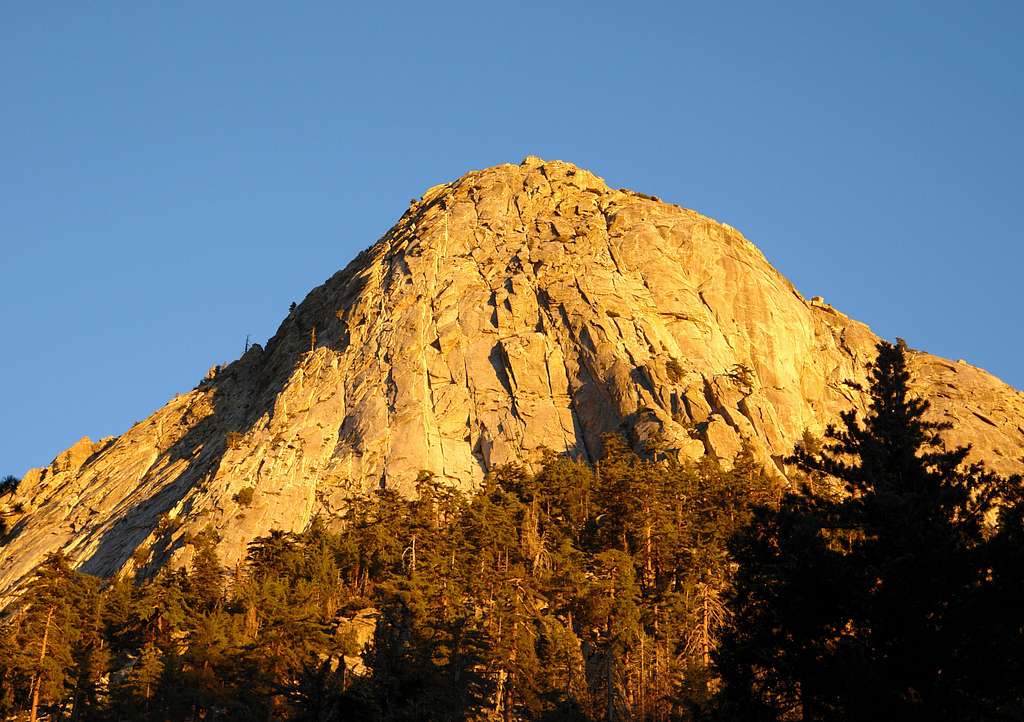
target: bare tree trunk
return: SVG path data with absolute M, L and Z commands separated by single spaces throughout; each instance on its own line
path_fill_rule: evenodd
M 646 720 L 646 676 L 645 653 L 645 634 L 641 631 L 640 638 L 640 673 L 638 689 L 640 713 L 640 720 Z
M 654 579 L 652 533 L 652 525 L 649 516 L 645 525 L 645 557 L 644 580 L 645 586 L 650 589 L 653 585 Z
M 495 703 L 494 712 L 496 718 L 504 720 L 506 717 L 504 708 L 505 686 L 507 675 L 507 671 L 503 668 L 499 670 L 497 686 L 495 696 Z
M 615 692 L 614 669 L 614 662 L 611 649 L 607 651 L 606 668 L 606 707 L 605 718 L 607 722 L 613 722 L 615 719 L 615 713 L 614 696 Z
M 702 664 L 706 670 L 710 663 L 710 650 L 711 646 L 710 639 L 710 616 L 708 591 L 705 586 L 702 596 L 702 629 L 701 644 Z
M 37 713 L 43 672 L 42 667 L 45 659 L 48 643 L 49 634 L 55 609 L 55 604 L 49 608 L 44 629 L 38 665 L 39 669 L 33 682 L 30 715 L 30 722 L 37 722 Z
M 495 719 L 504 719 L 504 707 L 505 685 L 507 677 L 507 672 L 504 667 L 500 667 L 498 671 L 498 676 L 495 693 L 494 712 Z M 499 616 L 498 620 L 497 639 L 497 643 L 500 644 L 502 640 L 502 621 Z

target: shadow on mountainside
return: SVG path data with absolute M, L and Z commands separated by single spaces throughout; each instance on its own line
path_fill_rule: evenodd
M 316 338 L 315 347 L 326 346 L 341 350 L 347 343 L 346 317 L 366 284 L 365 274 L 360 273 L 368 264 L 369 253 L 364 251 L 324 284 L 312 290 L 301 305 L 292 309 L 264 350 L 257 344 L 250 347 L 243 356 L 200 383 L 199 389 L 208 389 L 214 410 L 191 426 L 182 437 L 160 456 L 170 464 L 185 460 L 187 468 L 152 495 L 121 514 L 115 522 L 101 532 L 102 536 L 94 552 L 80 567 L 82 571 L 107 577 L 124 566 L 143 542 L 155 532 L 157 537 L 143 566 L 143 574 L 155 572 L 185 541 L 182 535 L 173 536 L 180 526 L 163 516 L 186 499 L 177 519 L 187 519 L 197 496 L 185 499 L 194 492 L 202 492 L 205 484 L 215 477 L 234 435 L 246 435 L 264 416 L 273 417 L 277 398 L 311 349 L 310 338 Z
M 298 322 L 290 316 L 272 342 L 272 350 L 264 351 L 257 345 L 251 347 L 243 357 L 219 371 L 214 378 L 202 381 L 199 388 L 207 387 L 213 410 L 189 428 L 183 436 L 160 456 L 169 464 L 186 461 L 185 469 L 155 493 L 121 514 L 114 523 L 102 531 L 102 536 L 94 552 L 81 566 L 81 571 L 102 576 L 109 576 L 125 565 L 138 547 L 155 531 L 158 537 L 143 566 L 146 571 L 157 570 L 184 541 L 172 537 L 178 526 L 163 516 L 192 494 L 176 517 L 187 520 L 196 492 L 202 492 L 205 484 L 215 477 L 234 436 L 247 434 L 264 415 L 273 415 L 277 396 L 283 389 L 292 371 L 302 358 L 303 350 L 293 339 L 297 332 L 285 328 Z
M 266 410 L 264 405 L 250 403 L 253 396 L 246 388 L 248 378 L 252 377 L 250 366 L 252 359 L 244 357 L 219 373 L 217 378 L 201 383 L 209 386 L 213 411 L 189 428 L 187 432 L 162 455 L 168 464 L 185 461 L 185 469 L 151 495 L 120 514 L 116 521 L 101 532 L 102 536 L 94 552 L 80 567 L 84 572 L 101 576 L 109 576 L 125 565 L 138 547 L 155 531 L 158 537 L 142 567 L 148 569 L 158 567 L 182 542 L 171 542 L 176 526 L 167 521 L 165 515 L 192 492 L 202 490 L 204 481 L 215 476 L 228 449 L 230 435 L 247 433 Z M 176 516 L 186 519 L 193 505 L 190 498 Z M 273 396 L 274 384 L 258 397 Z

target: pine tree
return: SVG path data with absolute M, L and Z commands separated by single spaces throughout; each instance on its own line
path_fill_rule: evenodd
M 9 474 L 0 479 L 0 496 L 8 494 L 12 494 L 16 491 L 21 479 L 13 475 Z
M 209 526 L 192 539 L 194 552 L 188 576 L 188 585 L 187 602 L 194 613 L 209 614 L 220 607 L 224 598 L 224 571 L 216 551 L 219 535 Z
M 946 449 L 940 435 L 948 426 L 926 419 L 928 404 L 911 395 L 906 345 L 881 342 L 869 375 L 869 409 L 862 422 L 852 410 L 843 414 L 841 428 L 829 428 L 819 453 L 799 446 L 792 460 L 804 471 L 836 478 L 846 487 L 841 497 L 811 489 L 784 498 L 778 508 L 762 507 L 733 547 L 741 568 L 730 606 L 738 624 L 718 656 L 727 684 L 724 698 L 747 719 L 777 719 L 798 714 L 805 719 L 964 719 L 974 706 L 972 663 L 962 655 L 967 619 L 964 604 L 986 584 L 986 515 L 991 511 L 996 490 L 1004 484 L 979 464 L 967 464 L 968 448 Z
M 30 719 L 36 720 L 40 712 L 75 697 L 76 688 L 83 684 L 88 685 L 95 679 L 82 679 L 77 663 L 88 658 L 97 641 L 94 625 L 97 587 L 96 580 L 71 570 L 66 558 L 60 554 L 50 554 L 37 569 L 23 596 L 23 606 L 15 611 L 5 624 L 5 635 L 13 641 L 7 672 L 12 683 L 14 696 L 29 713 Z
M 597 663 L 594 687 L 598 694 L 592 701 L 592 710 L 608 722 L 631 719 L 633 715 L 635 686 L 630 684 L 634 672 L 633 661 L 640 648 L 644 633 L 641 622 L 640 589 L 633 562 L 629 555 L 617 549 L 610 549 L 596 556 L 595 578 L 585 596 L 580 611 L 581 620 L 592 631 L 588 641 L 593 646 Z
M 164 667 L 161 651 L 151 640 L 144 644 L 120 683 L 114 691 L 115 707 L 118 718 L 122 719 L 145 720 L 155 719 L 156 711 L 154 701 L 157 694 Z

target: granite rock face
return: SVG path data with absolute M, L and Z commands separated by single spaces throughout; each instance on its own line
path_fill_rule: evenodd
M 692 458 L 711 453 L 728 466 L 745 438 L 768 469 L 784 478 L 781 460 L 808 429 L 817 434 L 842 411 L 865 400 L 844 381 L 865 379 L 865 364 L 874 357 L 875 334 L 816 297 L 808 302 L 737 230 L 696 213 L 629 190 L 611 190 L 599 177 L 572 165 L 529 157 L 520 164 L 494 167 L 428 190 L 384 237 L 307 297 L 289 314 L 265 349 L 258 345 L 117 438 L 79 441 L 50 464 L 27 474 L 14 497 L 0 498 L 14 535 L 0 551 L 0 597 L 10 593 L 47 552 L 63 549 L 85 571 L 106 575 L 189 561 L 187 534 L 213 524 L 223 537 L 219 550 L 228 565 L 244 557 L 247 541 L 272 529 L 302 530 L 315 514 L 336 515 L 350 496 L 383 486 L 409 493 L 421 469 L 469 489 L 500 463 L 532 463 L 545 448 L 591 458 L 600 453 L 602 434 L 619 430 L 636 442 L 658 441 L 673 453 Z M 931 401 L 934 415 L 953 422 L 950 443 L 973 443 L 974 455 L 1005 474 L 1024 469 L 1024 395 L 976 367 L 915 352 L 912 361 L 919 392 Z

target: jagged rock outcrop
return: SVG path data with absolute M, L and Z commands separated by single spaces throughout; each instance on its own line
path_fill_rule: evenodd
M 46 552 L 63 548 L 83 570 L 100 574 L 188 561 L 187 534 L 212 523 L 224 537 L 219 549 L 229 565 L 244 556 L 246 542 L 274 528 L 302 530 L 316 513 L 335 514 L 349 497 L 383 485 L 409 492 L 420 469 L 469 488 L 498 464 L 534 461 L 544 448 L 594 458 L 605 432 L 622 431 L 690 458 L 710 452 L 728 464 L 745 438 L 765 464 L 783 476 L 781 461 L 807 429 L 818 433 L 844 409 L 864 403 L 846 379 L 862 380 L 877 337 L 818 298 L 806 301 L 737 230 L 696 213 L 629 190 L 612 190 L 598 177 L 571 164 L 530 159 L 481 171 L 428 190 L 381 240 L 317 289 L 289 314 L 265 349 L 258 345 L 117 438 L 78 442 L 47 467 L 28 472 L 15 497 L 2 500 L 14 530 L 0 554 L 0 594 L 11 591 Z M 948 440 L 974 444 L 975 454 L 1003 473 L 1021 471 L 1024 452 L 1024 395 L 967 363 L 913 353 L 918 390 L 932 401 L 934 414 L 955 424 Z

